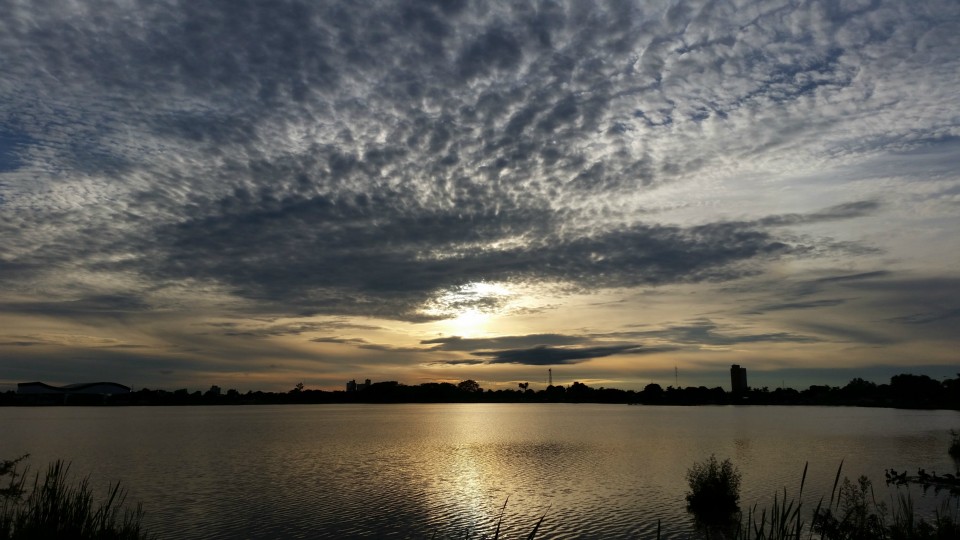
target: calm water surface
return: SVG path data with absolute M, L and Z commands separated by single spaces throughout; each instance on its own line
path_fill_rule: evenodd
M 73 461 L 72 472 L 91 476 L 96 485 L 118 480 L 128 489 L 128 500 L 144 502 L 147 527 L 165 538 L 368 538 L 491 535 L 498 513 L 509 496 L 503 527 L 509 537 L 525 537 L 542 515 L 547 514 L 537 538 L 652 538 L 661 519 L 665 538 L 693 538 L 684 502 L 686 469 L 712 454 L 731 458 L 743 474 L 742 504 L 768 506 L 777 490 L 797 491 L 805 462 L 810 462 L 805 495 L 811 505 L 829 492 L 841 459 L 844 474 L 854 479 L 862 473 L 874 480 L 878 498 L 890 498 L 882 477 L 885 468 L 952 472 L 954 464 L 947 453 L 950 428 L 960 428 L 960 412 L 818 407 L 665 407 L 551 404 L 415 404 L 399 405 L 238 406 L 234 407 L 0 408 L 0 459 L 30 453 L 34 470 L 57 458 Z M 934 496 L 912 489 L 916 504 L 928 512 L 938 505 Z

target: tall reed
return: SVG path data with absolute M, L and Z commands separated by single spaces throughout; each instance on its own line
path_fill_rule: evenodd
M 733 538 L 737 540 L 799 540 L 803 539 L 840 540 L 937 540 L 960 538 L 960 499 L 953 497 L 945 500 L 930 522 L 916 515 L 910 493 L 898 493 L 889 512 L 885 503 L 877 502 L 869 479 L 861 476 L 856 483 L 841 477 L 843 463 L 841 462 L 836 474 L 829 501 L 824 506 L 822 497 L 811 514 L 809 527 L 804 521 L 802 497 L 807 470 L 805 466 L 797 499 L 788 499 L 785 488 L 781 498 L 776 493 L 771 509 L 758 510 L 756 505 L 747 512 Z
M 124 507 L 125 493 L 118 483 L 112 484 L 108 490 L 105 499 L 98 503 L 90 487 L 89 478 L 84 478 L 74 483 L 69 482 L 69 464 L 59 460 L 49 465 L 43 478 L 38 472 L 34 477 L 32 485 L 27 489 L 24 475 L 17 472 L 16 465 L 22 458 L 0 463 L 0 476 L 9 476 L 8 484 L 0 493 L 0 540 L 51 538 L 126 540 L 139 540 L 151 537 L 144 532 L 141 525 L 143 510 L 139 504 L 132 510 Z

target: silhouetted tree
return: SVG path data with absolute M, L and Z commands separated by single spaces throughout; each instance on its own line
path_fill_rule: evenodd
M 843 392 L 852 397 L 864 397 L 869 396 L 875 393 L 877 386 L 875 383 L 867 381 L 858 377 L 853 379 L 843 388 Z
M 566 394 L 568 399 L 575 401 L 584 401 L 590 399 L 591 395 L 595 393 L 593 389 L 585 384 L 575 381 L 567 390 Z
M 934 406 L 939 403 L 943 390 L 942 384 L 925 375 L 902 374 L 891 377 L 890 390 L 896 405 L 910 407 L 925 407 Z
M 946 406 L 955 409 L 960 409 L 960 372 L 955 379 L 947 379 L 942 383 L 945 395 L 946 402 Z
M 564 401 L 566 396 L 565 395 L 566 388 L 560 385 L 550 385 L 544 390 L 543 394 L 547 401 L 555 402 L 556 401 Z
M 660 385 L 655 383 L 651 383 L 646 385 L 640 395 L 641 402 L 645 404 L 657 404 L 663 402 L 664 390 Z
M 480 385 L 476 381 L 472 380 L 465 380 L 458 383 L 457 388 L 460 392 L 475 393 L 483 391 Z

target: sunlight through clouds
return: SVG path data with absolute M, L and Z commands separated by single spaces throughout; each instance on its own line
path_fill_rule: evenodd
M 342 375 L 360 369 L 393 377 L 429 378 L 431 366 L 504 385 L 535 362 L 574 362 L 583 379 L 630 387 L 646 383 L 662 364 L 689 362 L 706 381 L 739 360 L 772 359 L 765 367 L 945 365 L 957 342 L 949 323 L 960 304 L 954 287 L 960 262 L 960 120 L 955 107 L 960 80 L 960 5 L 953 1 L 793 2 L 679 0 L 602 2 L 477 0 L 446 2 L 347 0 L 239 3 L 221 0 L 154 2 L 97 0 L 52 10 L 27 0 L 12 0 L 0 21 L 0 317 L 17 323 L 0 330 L 0 353 L 44 369 L 0 368 L 0 389 L 23 379 L 61 381 L 76 357 L 88 358 L 106 381 L 115 367 L 153 385 L 191 385 L 195 375 L 264 381 L 291 377 L 325 388 L 340 388 Z M 52 327 L 65 334 L 106 336 L 131 345 L 122 356 L 79 343 L 34 348 L 19 338 Z M 451 343 L 420 343 L 453 337 L 503 340 L 453 352 Z M 269 333 L 285 320 L 315 325 L 311 332 Z M 718 345 L 747 327 L 752 341 Z

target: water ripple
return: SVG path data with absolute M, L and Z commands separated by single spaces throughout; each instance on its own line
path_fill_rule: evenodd
M 36 463 L 59 458 L 73 460 L 75 471 L 110 480 L 121 479 L 132 500 L 142 501 L 147 512 L 144 525 L 164 538 L 471 538 L 492 537 L 505 501 L 501 538 L 525 537 L 544 515 L 538 537 L 556 539 L 605 538 L 654 538 L 660 521 L 663 539 L 691 538 L 691 524 L 684 508 L 684 475 L 689 465 L 710 455 L 732 458 L 744 474 L 743 504 L 768 506 L 776 490 L 797 491 L 804 463 L 811 459 L 805 495 L 814 499 L 829 492 L 839 461 L 848 457 L 843 473 L 854 478 L 862 473 L 881 480 L 884 467 L 907 469 L 922 464 L 929 469 L 948 470 L 952 465 L 944 450 L 956 413 L 898 411 L 882 409 L 848 410 L 838 419 L 817 408 L 790 409 L 791 423 L 782 422 L 783 412 L 776 408 L 678 408 L 547 405 L 414 405 L 382 407 L 375 406 L 97 409 L 84 412 L 84 419 L 55 416 L 60 411 L 41 410 L 44 430 L 26 429 L 35 410 L 6 408 L 2 414 L 24 416 L 0 426 L 7 437 L 0 438 L 0 457 L 28 447 Z M 75 433 L 96 433 L 91 439 L 52 437 L 71 424 Z M 937 499 L 914 493 L 918 508 L 934 510 Z M 79 421 L 112 429 L 77 429 Z

